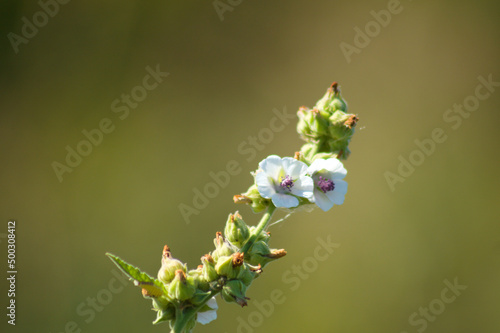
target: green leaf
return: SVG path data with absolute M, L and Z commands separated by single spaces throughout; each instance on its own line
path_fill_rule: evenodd
M 147 291 L 148 296 L 153 297 L 168 296 L 164 291 L 163 284 L 158 280 L 153 278 L 146 273 L 141 271 L 136 267 L 129 264 L 120 258 L 110 253 L 105 254 L 111 259 L 113 263 L 117 265 L 119 269 L 127 275 L 130 279 L 134 280 L 134 285 L 138 286 L 143 289 Z

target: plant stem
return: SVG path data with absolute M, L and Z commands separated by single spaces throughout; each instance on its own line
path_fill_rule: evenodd
M 257 226 L 257 227 L 251 235 L 240 251 L 242 253 L 246 253 L 251 247 L 257 238 L 260 234 L 267 226 L 276 208 L 271 202 L 266 212 Z

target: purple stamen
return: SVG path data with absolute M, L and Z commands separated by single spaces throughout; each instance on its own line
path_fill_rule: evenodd
M 286 176 L 281 178 L 280 186 L 283 188 L 289 190 L 287 191 L 291 191 L 292 186 L 293 188 L 294 183 L 290 176 L 286 175 Z
M 329 191 L 333 191 L 335 187 L 333 181 L 322 177 L 323 176 L 320 176 L 318 181 L 317 184 L 320 189 L 325 193 Z

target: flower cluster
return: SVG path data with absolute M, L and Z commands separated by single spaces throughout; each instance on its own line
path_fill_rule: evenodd
M 153 323 L 169 322 L 173 332 L 177 332 L 176 327 L 184 327 L 188 333 L 193 329 L 197 322 L 206 324 L 217 318 L 216 311 L 218 307 L 214 295 L 220 293 L 222 298 L 227 302 L 233 302 L 245 307 L 249 299 L 246 295 L 246 290 L 251 284 L 262 272 L 262 268 L 269 263 L 286 255 L 286 251 L 282 249 L 271 249 L 268 244 L 270 237 L 269 233 L 247 225 L 240 214 L 238 212 L 229 215 L 224 231 L 224 235 L 218 231 L 214 240 L 215 249 L 201 258 L 201 263 L 196 269 L 188 270 L 186 264 L 177 259 L 173 258 L 169 247 L 165 245 L 163 251 L 160 268 L 156 280 L 112 254 L 107 254 L 123 272 L 133 279 L 136 285 L 142 288 L 142 295 L 152 300 L 154 309 L 157 313 L 156 319 Z
M 338 86 L 335 82 L 312 110 L 302 106 L 298 112 L 299 122 L 296 130 L 306 142 L 294 157 L 280 157 L 276 155 L 270 155 L 259 163 L 259 167 L 254 173 L 254 182 L 246 193 L 234 196 L 235 203 L 249 204 L 255 213 L 266 211 L 257 226 L 248 226 L 238 212 L 229 215 L 223 232 L 217 232 L 214 240 L 215 250 L 201 257 L 201 264 L 195 269 L 188 270 L 187 265 L 173 257 L 168 246 L 164 247 L 157 278 L 152 277 L 114 255 L 107 254 L 113 262 L 141 288 L 144 297 L 152 300 L 153 308 L 158 314 L 154 323 L 169 322 L 172 333 L 190 333 L 198 322 L 205 324 L 217 318 L 217 305 L 215 297 L 218 293 L 224 301 L 244 306 L 248 303 L 247 290 L 255 279 L 262 274 L 262 268 L 271 262 L 286 255 L 285 249 L 272 249 L 269 245 L 270 235 L 266 230 L 276 208 L 295 210 L 301 206 L 316 205 L 325 211 L 343 203 L 347 190 L 347 183 L 343 180 L 347 172 L 339 159 L 346 159 L 350 153 L 348 146 L 358 119 L 356 115 L 346 113 L 347 105 L 340 95 Z
M 335 204 L 339 205 L 343 203 L 345 195 L 347 191 L 347 184 L 343 179 L 347 172 L 340 161 L 336 158 L 322 159 L 317 159 L 309 166 L 305 163 L 296 159 L 289 157 L 280 158 L 279 156 L 271 155 L 259 163 L 259 168 L 255 175 L 255 183 L 258 191 L 261 196 L 266 199 L 271 199 L 272 204 L 277 207 L 290 208 L 296 207 L 300 204 L 314 203 L 324 211 L 328 211 Z
M 350 153 L 348 146 L 354 133 L 354 128 L 358 120 L 356 114 L 347 114 L 347 105 L 341 96 L 338 85 L 335 81 L 329 88 L 323 98 L 318 101 L 314 108 L 310 109 L 304 106 L 299 109 L 298 113 L 299 121 L 297 126 L 297 130 L 303 140 L 308 142 L 301 148 L 302 158 L 309 163 L 313 162 L 315 158 L 326 158 L 335 157 L 339 159 L 346 159 Z

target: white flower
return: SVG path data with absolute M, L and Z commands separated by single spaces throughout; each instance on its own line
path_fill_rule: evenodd
M 275 155 L 271 155 L 259 163 L 260 168 L 255 175 L 255 179 L 258 190 L 261 196 L 267 199 L 271 199 L 273 203 L 276 207 L 282 207 L 289 208 L 299 206 L 299 201 L 297 197 L 311 198 L 314 185 L 312 178 L 306 175 L 307 169 L 307 164 L 290 157 L 281 158 Z
M 344 202 L 344 197 L 347 191 L 347 182 L 342 180 L 346 175 L 347 171 L 339 160 L 335 158 L 328 159 L 317 159 L 308 167 L 308 173 L 314 180 L 314 193 L 311 201 L 316 203 L 323 211 L 327 211 L 335 205 L 333 204 L 340 205 Z
M 209 323 L 217 318 L 217 314 L 216 311 L 218 307 L 215 297 L 213 297 L 205 304 L 212 309 L 204 312 L 198 312 L 197 315 L 197 321 L 204 325 Z

